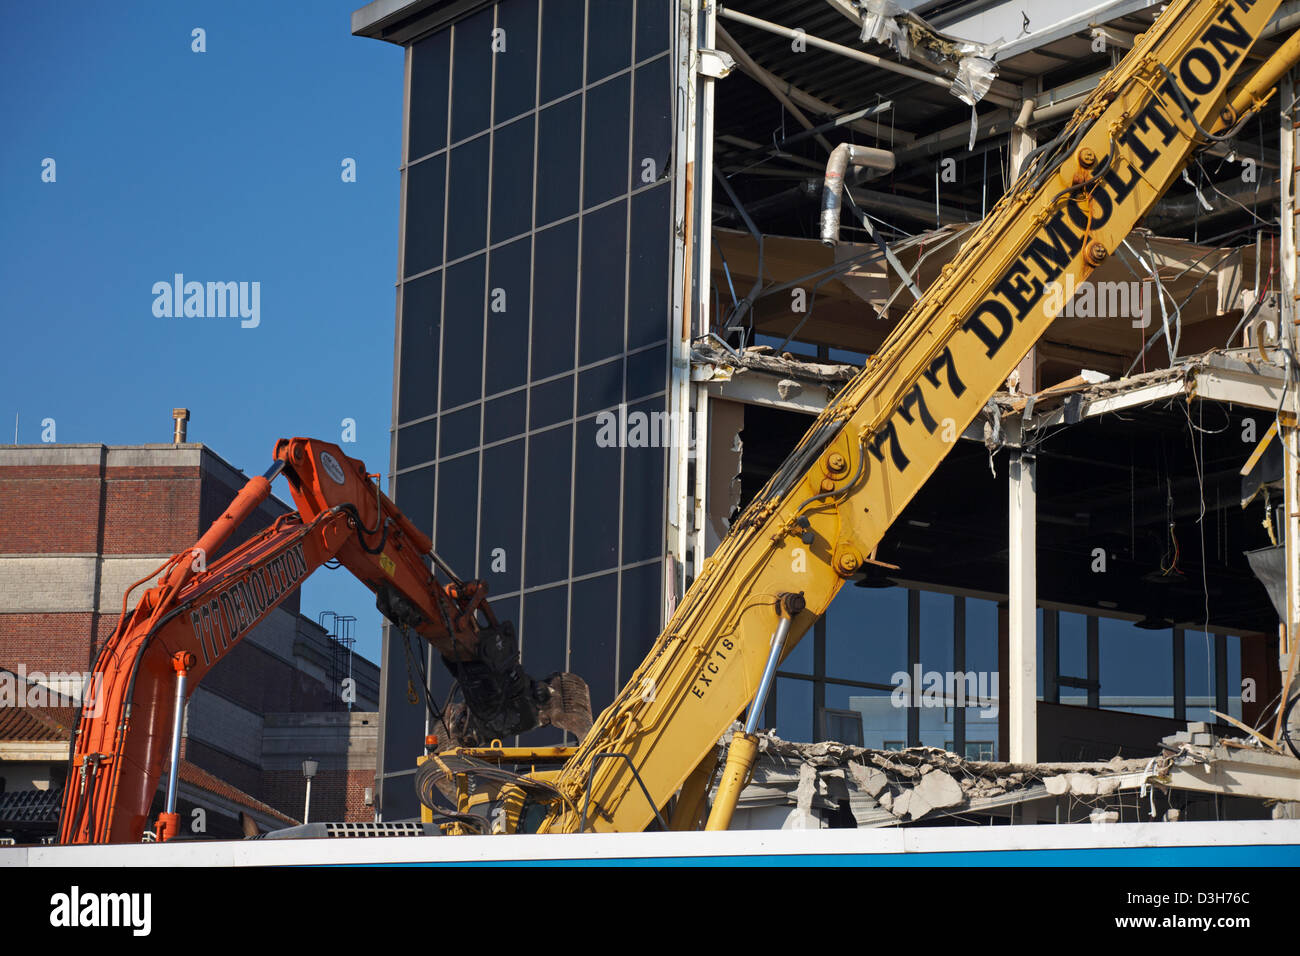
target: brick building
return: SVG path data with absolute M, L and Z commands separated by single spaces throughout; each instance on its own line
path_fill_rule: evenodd
M 111 447 L 97 444 L 0 447 L 0 673 L 0 718 L 13 709 L 26 709 L 25 720 L 6 721 L 25 742 L 0 737 L 0 836 L 5 833 L 3 790 L 14 791 L 58 791 L 66 771 L 69 715 L 98 653 L 116 625 L 126 587 L 155 573 L 169 556 L 193 544 L 242 487 L 247 477 L 200 443 Z M 182 748 L 181 809 L 205 808 L 207 836 L 238 835 L 238 813 L 245 812 L 265 830 L 302 817 L 305 786 L 301 766 L 307 756 L 321 762 L 312 793 L 312 819 L 357 821 L 374 818 L 366 802 L 374 778 L 379 669 L 361 657 L 350 656 L 357 694 L 350 713 L 338 690 L 350 655 L 321 625 L 300 613 L 299 594 L 293 593 L 211 671 L 189 699 Z M 292 508 L 272 496 L 233 536 L 227 547 L 236 546 Z M 152 581 L 133 591 L 131 604 Z

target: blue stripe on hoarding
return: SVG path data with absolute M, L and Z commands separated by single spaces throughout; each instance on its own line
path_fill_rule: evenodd
M 639 867 L 686 866 L 816 866 L 820 867 L 967 866 L 1012 867 L 1023 866 L 1104 867 L 1196 867 L 1219 866 L 1244 867 L 1300 867 L 1300 844 L 1269 845 L 1164 846 L 1120 848 L 1082 848 L 1078 849 L 879 853 L 871 854 L 817 854 L 593 858 L 573 859 L 568 858 L 477 861 L 433 861 L 422 863 L 375 864 L 405 866 L 635 866 Z

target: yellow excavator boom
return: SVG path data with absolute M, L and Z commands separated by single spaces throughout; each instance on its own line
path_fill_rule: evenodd
M 682 790 L 673 826 L 697 826 L 720 738 L 756 697 L 777 638 L 785 655 L 864 564 L 888 529 L 1065 304 L 1060 288 L 1077 286 L 1118 247 L 1180 172 L 1194 148 L 1205 145 L 1262 103 L 1276 79 L 1296 58 L 1298 43 L 1290 42 L 1230 96 L 1230 83 L 1279 6 L 1278 0 L 1174 0 L 1086 101 L 1057 137 L 1029 155 L 1015 182 L 854 380 L 841 390 L 709 558 L 647 657 L 553 782 L 566 796 L 542 823 L 541 832 L 643 831 Z M 715 801 L 710 827 L 724 826 L 753 759 L 752 733 L 735 737 Z

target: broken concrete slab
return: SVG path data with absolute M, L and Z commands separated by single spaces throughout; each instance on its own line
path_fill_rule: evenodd
M 961 805 L 965 802 L 965 795 L 961 787 L 953 777 L 946 773 L 932 768 L 910 792 L 911 798 L 908 809 L 912 819 L 917 819 L 934 810 L 945 809 Z
M 1098 781 L 1096 777 L 1088 774 L 1078 773 L 1069 773 L 1068 777 L 1069 783 L 1069 792 L 1085 796 L 1096 795 L 1098 791 Z
M 1063 795 L 1069 792 L 1070 788 L 1069 775 L 1056 775 L 1058 776 L 1047 777 L 1043 781 L 1048 793 L 1057 796 Z
M 848 769 L 852 779 L 858 788 L 873 798 L 877 798 L 888 785 L 888 778 L 885 773 L 875 767 L 868 767 L 856 762 L 849 762 Z

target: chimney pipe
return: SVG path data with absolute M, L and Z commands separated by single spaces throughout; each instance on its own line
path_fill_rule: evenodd
M 190 413 L 188 409 L 184 408 L 174 408 L 172 414 L 174 421 L 174 425 L 173 444 L 184 444 L 187 440 L 187 423 L 190 417 Z

